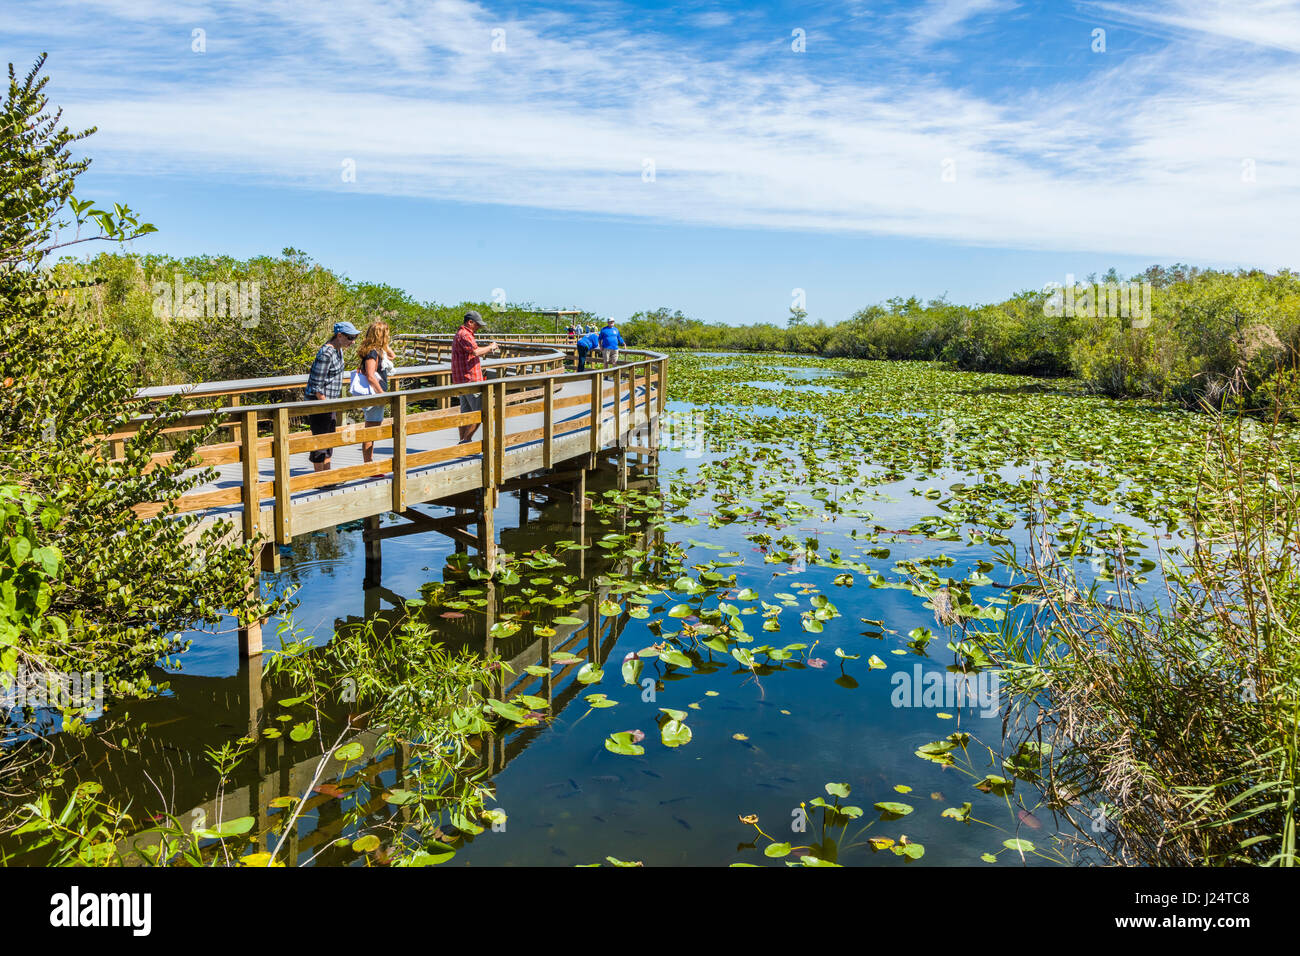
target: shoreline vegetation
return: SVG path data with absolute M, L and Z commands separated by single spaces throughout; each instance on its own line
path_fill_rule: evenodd
M 995 741 L 1009 775 L 1038 787 L 1061 814 L 1081 805 L 1104 811 L 1102 829 L 1091 812 L 1076 824 L 1082 842 L 1117 863 L 1294 865 L 1297 741 L 1300 736 L 1300 515 L 1292 457 L 1300 322 L 1300 276 L 1211 272 L 1175 267 L 1149 270 L 1151 320 L 1056 314 L 1048 293 L 1022 293 L 997 305 L 973 307 L 896 298 L 832 327 L 794 312 L 786 325 L 714 326 L 663 310 L 633 315 L 622 329 L 637 347 L 786 352 L 840 358 L 938 361 L 969 371 L 1074 377 L 1098 395 L 1151 398 L 1205 410 L 1209 426 L 1190 519 L 1193 545 L 1165 567 L 1166 606 L 1141 606 L 1127 586 L 1128 543 L 1120 539 L 1110 567 L 1120 600 L 1076 583 L 1072 564 L 1085 521 L 1072 533 L 1054 513 L 1027 555 L 1005 556 L 1027 581 L 1014 598 L 1038 611 L 1004 616 L 1001 630 L 967 630 L 962 618 L 987 619 L 987 609 L 951 602 L 934 571 L 922 583 L 960 667 L 996 667 L 1006 674 L 1022 739 Z M 162 466 L 152 458 L 177 410 L 168 406 L 113 460 L 102 438 L 129 417 L 127 400 L 140 385 L 303 372 L 334 321 L 383 318 L 402 332 L 450 331 L 466 306 L 421 305 L 394 287 L 346 281 L 295 250 L 249 261 L 112 254 L 46 265 L 71 242 L 126 242 L 155 230 L 124 205 L 102 210 L 72 193 L 89 160 L 73 160 L 70 146 L 91 133 L 62 130 L 42 91 L 42 58 L 25 78 L 10 70 L 0 151 L 5 200 L 0 209 L 0 466 L 0 673 L 104 671 L 106 708 L 156 692 L 149 666 L 180 649 L 176 635 L 234 613 L 259 619 L 286 609 L 283 595 L 266 604 L 248 589 L 253 549 L 224 543 L 216 531 L 198 542 L 185 539 L 192 517 L 144 526 L 131 512 L 133 504 L 172 499 L 201 480 L 183 473 L 206 434 L 195 434 Z M 456 778 L 473 734 L 497 719 L 520 722 L 539 719 L 509 701 L 463 700 L 493 663 L 445 656 L 433 630 L 411 624 L 396 641 L 376 644 L 364 634 L 336 638 L 328 665 L 366 673 L 360 706 L 426 749 L 429 839 L 407 862 L 437 863 L 449 856 L 434 835 L 444 811 L 478 810 L 460 829 L 493 824 L 485 787 Z M 64 771 L 49 764 L 49 741 L 16 722 L 0 724 L 0 790 L 31 794 L 0 825 L 59 863 L 118 863 L 117 842 L 138 828 L 117 796 L 84 781 L 62 809 L 50 801 Z M 279 863 L 275 851 L 249 858 L 246 817 L 186 833 L 174 819 L 160 827 L 157 864 Z M 323 677 L 335 676 L 287 653 L 278 666 L 307 690 L 291 704 L 305 709 L 290 738 L 320 741 L 323 763 L 363 756 L 325 732 Z M 913 433 L 885 422 L 898 462 L 915 465 L 919 446 L 936 447 L 937 422 L 915 420 Z M 112 733 L 121 710 L 104 719 L 74 704 L 54 716 L 63 734 Z M 179 276 L 204 285 L 203 307 L 190 316 L 158 302 Z M 1031 446 L 1053 462 L 1107 460 L 1108 450 L 1083 453 L 1039 432 Z M 501 332 L 535 324 L 521 308 L 475 303 Z M 236 309 L 255 311 L 231 328 L 230 304 L 208 308 L 207 283 L 233 284 Z M 209 755 L 223 784 L 240 758 L 239 743 Z M 708 488 L 669 485 L 668 503 L 679 510 Z M 738 454 L 745 419 L 710 437 Z M 669 747 L 691 739 L 670 711 L 661 731 Z M 981 478 L 999 529 L 1018 520 L 993 502 L 996 482 Z M 955 733 L 925 757 L 940 763 L 966 742 Z M 688 593 L 725 591 L 726 576 L 713 569 L 708 589 L 688 579 Z M 648 648 L 669 666 L 690 667 L 685 651 Z M 857 459 L 868 460 L 864 442 L 840 449 L 857 481 Z M 835 615 L 823 601 L 806 619 L 815 634 Z M 673 374 L 674 401 L 705 385 Z M 953 442 L 988 449 L 988 436 L 963 436 L 956 421 Z M 411 696 L 415 687 L 432 687 L 435 706 Z M 797 547 L 808 563 L 832 563 L 804 545 Z M 373 853 L 381 841 L 369 833 L 357 853 Z M 616 740 L 606 750 L 633 753 L 636 742 Z M 755 490 L 734 475 L 728 493 Z M 847 796 L 846 785 L 827 784 L 828 795 Z M 790 457 L 773 449 L 773 472 Z M 951 817 L 969 823 L 969 803 Z M 1117 435 L 1093 435 L 1099 449 Z M 748 501 L 729 520 L 752 514 Z M 663 507 L 663 487 L 647 509 Z M 989 776 L 993 792 L 1010 781 Z
M 1215 271 L 1175 264 L 1124 278 L 1114 271 L 1061 288 L 1019 292 L 996 304 L 957 305 L 944 299 L 894 298 L 864 308 L 840 323 L 810 322 L 801 310 L 793 310 L 784 326 L 769 322 L 736 325 L 705 322 L 666 308 L 634 313 L 620 324 L 625 337 L 639 347 L 699 351 L 778 352 L 836 358 L 937 361 L 961 370 L 1076 379 L 1089 391 L 1113 397 L 1170 401 L 1195 410 L 1204 399 L 1264 414 L 1276 406 L 1275 396 L 1294 387 L 1300 350 L 1300 274 L 1286 270 L 1273 274 L 1259 270 Z M 351 280 L 311 261 L 305 252 L 287 247 L 281 255 L 238 260 L 222 256 L 176 257 L 105 252 L 91 258 L 62 260 L 52 269 L 72 310 L 119 336 L 144 385 L 299 373 L 309 365 L 315 348 L 335 321 L 383 319 L 402 332 L 453 332 L 467 309 L 477 309 L 501 332 L 539 331 L 533 303 L 462 302 L 454 305 L 420 302 L 394 286 Z M 596 323 L 600 317 L 584 311 L 576 321 Z M 229 335 L 232 320 L 238 320 L 239 335 Z

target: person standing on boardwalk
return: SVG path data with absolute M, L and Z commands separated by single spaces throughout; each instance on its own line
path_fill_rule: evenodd
M 348 320 L 334 324 L 332 338 L 319 349 L 311 368 L 305 393 L 307 401 L 322 401 L 342 396 L 342 375 L 345 365 L 342 352 L 351 346 L 359 335 L 359 331 Z M 312 435 L 332 434 L 338 425 L 334 411 L 326 411 L 307 416 Z M 308 455 L 316 472 L 330 470 L 333 448 L 312 450 Z
M 499 347 L 495 342 L 481 347 L 477 345 L 476 332 L 483 328 L 483 320 L 477 311 L 470 311 L 465 314 L 463 322 L 454 339 L 451 351 L 451 371 L 453 384 L 485 381 L 480 359 L 484 356 L 499 351 Z M 460 410 L 463 414 L 482 410 L 482 394 L 476 391 L 461 394 L 459 398 Z M 470 423 L 459 426 L 459 443 L 468 443 L 473 437 L 480 423 Z
M 586 360 L 590 352 L 598 348 L 599 344 L 599 338 L 596 333 L 591 332 L 585 334 L 576 340 L 577 371 L 584 371 Z
M 391 346 L 391 334 L 388 324 L 381 320 L 374 320 L 367 328 L 357 349 L 359 360 L 358 370 L 353 377 L 353 385 L 350 391 L 354 394 L 365 394 L 382 395 L 388 391 L 389 374 L 395 369 L 395 353 Z M 365 407 L 364 418 L 367 428 L 381 424 L 384 418 L 385 403 Z M 370 463 L 373 459 L 374 441 L 362 442 L 363 462 Z
M 611 317 L 606 322 L 605 327 L 599 332 L 599 343 L 605 363 L 610 366 L 618 364 L 618 355 L 620 348 L 626 347 L 626 343 L 623 339 L 615 324 L 615 320 Z

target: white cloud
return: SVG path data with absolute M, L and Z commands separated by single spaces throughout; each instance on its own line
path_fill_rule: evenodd
M 1300 151 L 1292 115 L 1300 84 L 1292 59 L 1255 65 L 1221 58 L 1189 59 L 1185 49 L 1108 61 L 1082 83 L 1056 83 L 999 100 L 922 77 L 905 84 L 873 79 L 873 70 L 818 79 L 794 54 L 759 67 L 718 45 L 710 58 L 675 38 L 633 33 L 613 10 L 595 23 L 545 13 L 504 21 L 482 5 L 457 0 L 338 3 L 327 8 L 230 0 L 192 22 L 210 22 L 208 57 L 188 57 L 188 22 L 142 18 L 93 58 L 51 64 L 51 93 L 70 123 L 100 127 L 88 146 L 101 169 L 257 182 L 727 226 L 842 231 L 977 243 L 1280 265 L 1300 262 L 1294 223 L 1300 210 Z M 505 27 L 508 53 L 492 54 L 490 30 Z M 357 182 L 341 182 L 340 162 L 357 160 Z M 115 15 L 130 16 L 125 0 L 98 0 Z M 956 182 L 941 182 L 942 163 L 955 161 Z M 656 162 L 655 182 L 641 180 L 646 157 Z M 1256 182 L 1241 180 L 1245 159 L 1255 161 Z M 217 53 L 227 40 L 240 55 Z
M 973 20 L 979 20 L 1014 9 L 1019 5 L 1013 0 L 930 0 L 913 15 L 910 31 L 912 38 L 924 45 L 955 39 L 961 35 L 963 27 Z
M 1150 6 L 1104 2 L 1088 3 L 1087 7 L 1103 12 L 1122 21 L 1151 24 L 1181 31 L 1293 52 L 1300 52 L 1300 5 L 1293 0 L 1162 0 Z

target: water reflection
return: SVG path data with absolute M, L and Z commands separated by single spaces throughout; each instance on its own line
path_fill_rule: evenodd
M 122 709 L 112 733 L 78 739 L 62 734 L 51 739 L 59 760 L 68 766 L 67 783 L 53 791 L 56 804 L 80 781 L 95 780 L 117 801 L 131 801 L 133 817 L 142 828 L 174 817 L 189 831 L 251 815 L 256 833 L 266 833 L 265 850 L 273 849 L 290 810 L 272 804 L 284 796 L 307 796 L 280 858 L 303 864 L 357 863 L 358 853 L 334 844 L 367 822 L 403 820 L 409 809 L 389 805 L 382 797 L 411 778 L 411 760 L 400 744 L 376 750 L 383 728 L 363 728 L 355 738 L 372 757 L 363 765 L 325 773 L 311 786 L 322 757 L 316 736 L 300 742 L 291 739 L 280 702 L 301 691 L 265 676 L 261 657 L 240 661 L 231 676 L 161 670 L 155 675 L 165 693 Z M 533 604 L 527 625 L 505 638 L 492 629 L 525 583 L 508 588 L 491 581 L 469 581 L 455 567 L 443 567 L 446 586 L 485 602 L 457 617 L 428 606 L 420 613 L 453 653 L 463 648 L 484 656 L 499 654 L 514 675 L 484 690 L 502 700 L 524 693 L 544 699 L 550 720 L 560 717 L 586 687 L 575 679 L 583 662 L 602 667 L 627 623 L 626 615 L 603 617 L 598 608 L 609 592 L 607 578 L 631 572 L 631 558 L 612 558 L 599 547 L 568 550 L 553 573 L 576 576 L 575 590 L 591 591 L 580 606 L 562 609 Z M 372 622 L 379 640 L 405 616 L 405 599 L 421 597 L 432 577 L 424 564 L 421 585 L 411 588 L 411 555 L 454 556 L 452 543 L 426 534 L 383 544 L 393 552 L 389 562 L 399 594 L 383 581 L 379 549 L 363 542 L 360 524 L 296 539 L 285 558 L 284 577 L 304 586 L 299 614 L 322 617 L 330 607 L 345 608 L 317 632 L 330 633 Z M 520 555 L 584 533 L 582 544 L 612 530 L 629 535 L 632 547 L 649 552 L 663 536 L 623 509 L 615 510 L 608 527 L 590 519 L 582 529 L 572 526 L 570 504 L 545 505 L 526 525 L 501 530 L 500 549 Z M 498 774 L 547 731 L 547 723 L 483 735 L 475 743 L 480 758 L 468 773 Z M 223 787 L 209 754 L 245 736 L 257 738 Z M 344 706 L 322 715 L 321 736 L 332 740 L 354 717 Z M 589 477 L 589 492 L 598 495 L 615 484 L 616 476 L 599 470 Z M 649 491 L 658 484 L 634 468 L 629 487 Z M 526 673 L 529 664 L 547 668 L 546 677 Z M 557 615 L 576 619 L 579 623 L 554 624 Z M 199 651 L 217 639 L 209 634 L 200 641 Z M 286 731 L 273 738 L 264 733 L 270 727 Z M 534 630 L 549 627 L 555 633 L 539 637 Z M 503 503 L 497 521 L 512 510 Z

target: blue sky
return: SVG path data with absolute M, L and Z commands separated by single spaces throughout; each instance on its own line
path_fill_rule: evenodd
M 140 251 L 258 255 L 293 245 L 339 273 L 403 287 L 422 300 L 484 300 L 500 287 L 509 300 L 581 307 L 618 317 L 662 305 L 715 321 L 783 320 L 798 288 L 812 317 L 835 321 L 894 294 L 978 302 L 1115 266 L 1127 274 L 1153 263 L 1300 267 L 1300 3 L 1284 0 L 1138 0 L 1124 3 L 1021 0 L 933 0 L 834 4 L 621 3 L 511 4 L 457 0 L 335 0 L 329 3 L 243 0 L 6 0 L 0 19 L 0 56 L 25 72 L 38 51 L 49 51 L 50 95 L 70 125 L 99 127 L 83 147 L 95 161 L 78 189 L 83 197 L 130 204 L 161 231 L 134 245 Z

